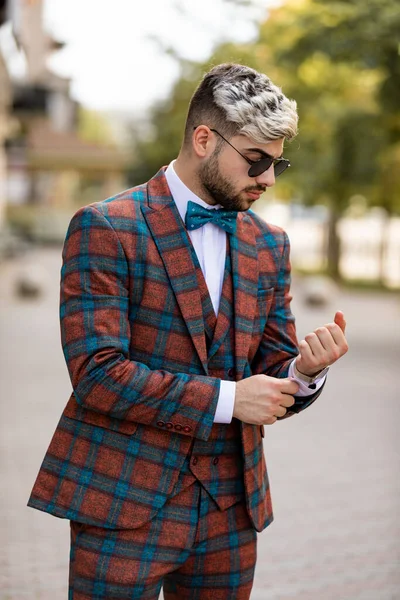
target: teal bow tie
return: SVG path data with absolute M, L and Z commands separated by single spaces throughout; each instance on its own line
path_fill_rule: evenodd
M 237 212 L 220 209 L 207 209 L 189 200 L 185 219 L 185 223 L 188 230 L 195 230 L 205 225 L 206 223 L 211 222 L 223 229 L 228 233 L 232 234 L 236 232 L 237 222 Z

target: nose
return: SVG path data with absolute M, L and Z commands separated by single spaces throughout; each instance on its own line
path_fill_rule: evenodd
M 259 184 L 268 187 L 272 187 L 275 183 L 275 176 L 273 163 L 269 168 L 261 174 L 255 178 L 255 181 Z

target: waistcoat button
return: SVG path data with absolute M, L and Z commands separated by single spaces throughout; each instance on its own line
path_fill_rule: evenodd
M 213 460 L 213 464 L 216 465 L 218 464 L 219 460 L 218 456 L 217 458 L 216 456 Z
M 198 461 L 198 458 L 197 457 L 193 457 L 192 462 L 193 465 L 196 465 Z
M 234 370 L 233 368 L 229 368 L 228 372 L 228 376 L 232 378 L 234 377 Z

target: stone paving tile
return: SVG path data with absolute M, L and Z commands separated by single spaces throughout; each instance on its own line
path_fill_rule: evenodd
M 302 284 L 297 282 L 293 307 L 300 337 L 317 326 L 332 320 L 335 307 L 345 310 L 352 353 L 332 369 L 323 395 L 306 413 L 267 428 L 265 446 L 276 521 L 258 536 L 258 560 L 252 600 L 400 600 L 400 524 L 398 519 L 400 490 L 400 447 L 398 434 L 400 411 L 396 377 L 400 352 L 400 302 L 397 296 L 361 293 L 340 295 L 340 305 L 309 311 L 302 304 Z M 0 473 L 3 484 L 0 499 L 1 520 L 0 525 L 0 600 L 63 600 L 67 598 L 69 522 L 27 508 L 26 504 L 33 481 L 71 388 L 59 338 L 58 291 L 61 249 L 35 250 L 28 258 L 32 265 L 40 264 L 48 273 L 46 293 L 38 300 L 20 300 L 13 295 L 13 283 L 24 261 L 20 259 L 0 264 Z

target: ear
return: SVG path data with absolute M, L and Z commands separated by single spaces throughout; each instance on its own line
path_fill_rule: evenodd
M 193 149 L 196 155 L 200 158 L 205 158 L 211 155 L 215 148 L 216 143 L 215 138 L 209 127 L 204 125 L 200 125 L 194 130 L 192 139 L 192 143 Z

